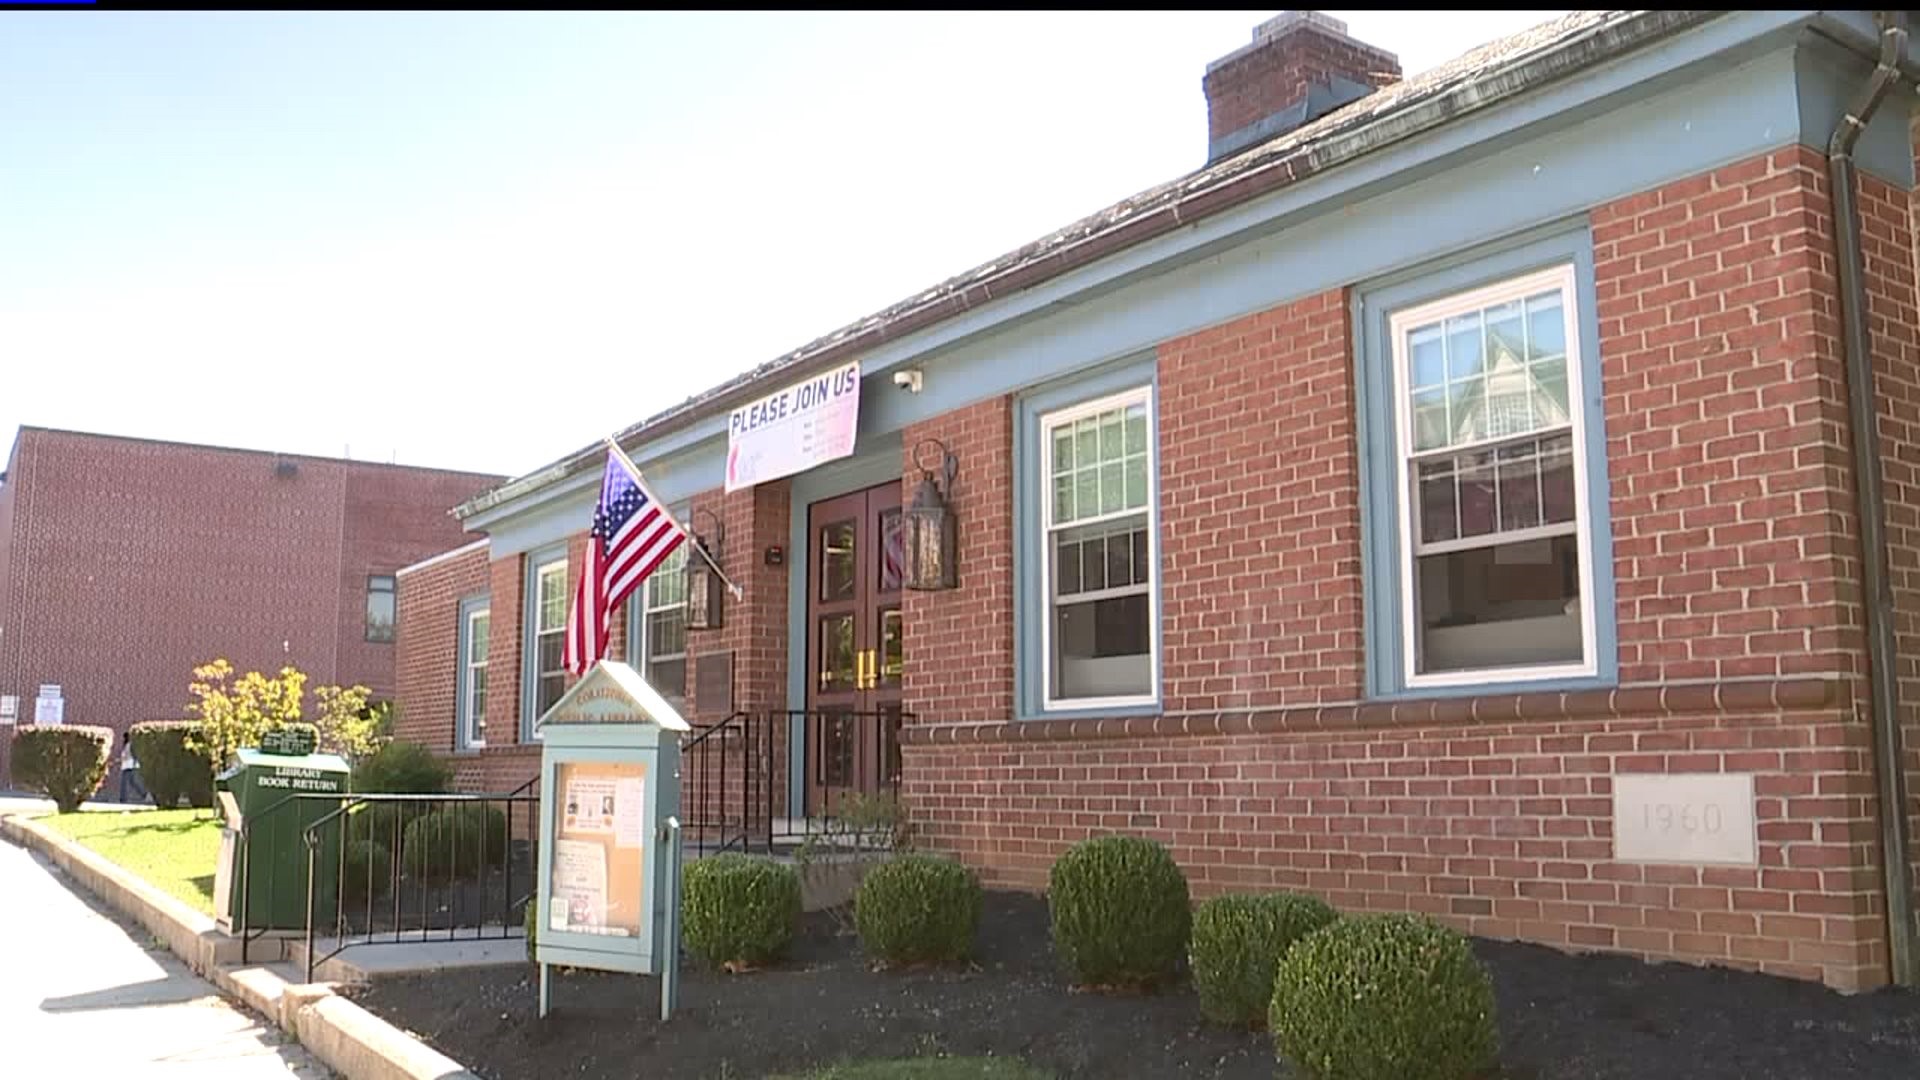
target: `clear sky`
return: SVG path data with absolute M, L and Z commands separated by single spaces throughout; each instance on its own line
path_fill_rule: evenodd
M 1200 80 L 1206 63 L 1244 44 L 1265 13 L 119 13 L 0 12 L 0 455 L 23 424 L 519 475 L 916 291 L 1204 162 L 1207 124 Z M 1397 53 L 1409 75 L 1560 12 L 1334 12 L 1356 37 Z

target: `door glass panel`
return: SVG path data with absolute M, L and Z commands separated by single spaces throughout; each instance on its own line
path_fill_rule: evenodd
M 822 617 L 818 625 L 821 670 L 819 674 L 819 688 L 823 691 L 850 690 L 855 688 L 855 658 L 854 617 L 853 612 Z
M 904 665 L 903 620 L 902 611 L 896 607 L 883 609 L 880 614 L 879 679 L 883 685 L 897 686 L 902 681 Z
M 820 569 L 821 599 L 825 601 L 845 600 L 854 597 L 857 582 L 855 556 L 856 521 L 848 520 L 828 524 L 820 530 L 821 565 Z
M 883 788 L 898 786 L 902 773 L 900 746 L 900 734 L 903 716 L 901 706 L 896 704 L 883 707 L 879 712 L 879 720 L 881 724 L 881 783 Z
M 854 777 L 855 753 L 857 745 L 855 718 L 843 712 L 827 712 L 817 718 L 819 737 L 816 746 L 816 783 L 830 787 L 843 787 L 849 785 Z
M 879 578 L 879 587 L 882 592 L 892 592 L 900 589 L 904 562 L 905 546 L 902 512 L 898 509 L 890 509 L 880 514 L 880 529 L 882 540 L 882 555 Z

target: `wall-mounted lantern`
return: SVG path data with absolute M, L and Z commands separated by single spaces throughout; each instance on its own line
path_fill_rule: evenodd
M 713 523 L 714 539 L 710 546 L 705 536 L 696 532 L 690 540 L 699 550 L 689 551 L 686 566 L 686 593 L 685 626 L 691 631 L 723 628 L 725 583 L 718 569 L 719 556 L 724 550 L 724 524 L 709 510 L 699 510 L 696 514 L 704 512 Z
M 922 472 L 922 480 L 903 516 L 906 562 L 903 585 L 918 592 L 951 589 L 957 587 L 957 531 L 956 518 L 948 503 L 957 469 L 957 459 L 939 440 L 928 438 L 917 444 L 913 452 L 914 463 Z M 923 463 L 922 451 L 931 446 L 941 453 L 939 477 Z

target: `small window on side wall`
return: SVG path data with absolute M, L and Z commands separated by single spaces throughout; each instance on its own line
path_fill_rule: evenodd
M 1575 267 L 1570 263 L 1395 311 L 1388 319 L 1392 396 L 1388 430 L 1393 433 L 1393 466 L 1399 685 L 1407 689 L 1589 677 L 1597 673 L 1588 435 L 1582 403 L 1585 390 Z
M 370 575 L 367 580 L 365 640 L 378 643 L 391 643 L 394 639 L 396 612 L 396 578 L 392 575 Z

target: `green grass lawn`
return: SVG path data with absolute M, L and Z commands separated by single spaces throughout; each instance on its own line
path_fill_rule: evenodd
M 859 1062 L 832 1066 L 785 1080 L 1050 1080 L 1047 1074 L 1017 1061 L 1001 1058 L 927 1058 Z
M 87 846 L 204 913 L 212 915 L 214 873 L 219 849 L 220 821 L 212 810 L 179 809 L 173 810 L 93 811 L 42 816 L 38 821 L 66 837 Z

